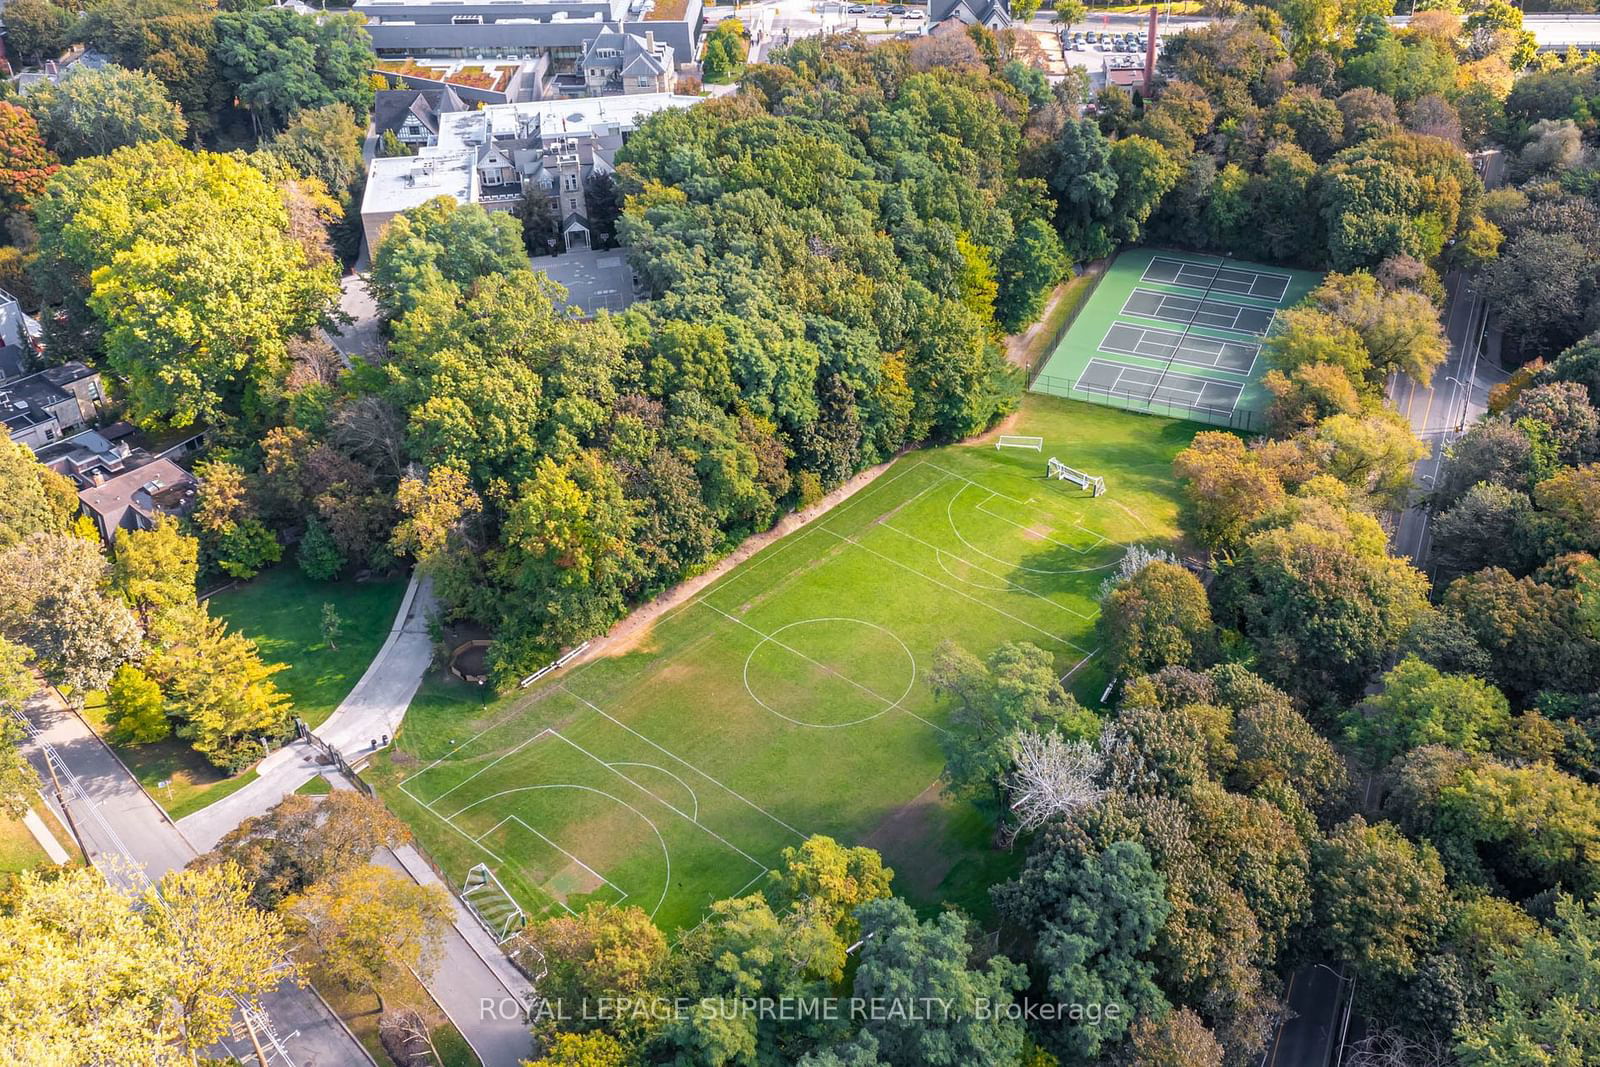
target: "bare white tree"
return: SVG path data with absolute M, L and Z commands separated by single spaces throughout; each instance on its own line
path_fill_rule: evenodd
M 1098 783 L 1104 760 L 1096 747 L 1086 742 L 1064 740 L 1058 734 L 1020 731 L 1010 739 L 1013 768 L 1005 780 L 1011 809 L 1022 831 L 1034 829 L 1052 819 L 1097 803 L 1105 793 Z

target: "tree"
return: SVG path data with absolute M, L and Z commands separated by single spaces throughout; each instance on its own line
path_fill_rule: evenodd
M 1331 415 L 1305 434 L 1300 440 L 1320 471 L 1332 476 L 1371 502 L 1374 508 L 1403 507 L 1411 492 L 1414 466 L 1429 450 L 1414 434 L 1409 423 L 1397 413 L 1385 411 L 1361 416 L 1342 414 Z
M 406 875 L 368 862 L 313 884 L 282 904 L 288 927 L 305 944 L 309 963 L 319 975 L 351 991 L 366 990 L 377 999 L 380 1012 L 386 1009 L 383 988 L 389 974 L 398 969 L 410 969 L 425 981 L 432 975 L 445 932 L 453 922 L 453 908 L 447 892 L 440 885 L 418 885 Z
M 39 64 L 46 60 L 59 57 L 68 45 L 72 30 L 72 16 L 69 11 L 46 0 L 18 0 L 15 7 L 8 5 L 5 25 L 8 50 L 25 63 Z
M 59 167 L 56 157 L 44 145 L 37 122 L 29 112 L 14 104 L 0 101 L 0 210 L 10 214 L 23 208 L 42 192 L 47 180 Z
M 1130 1032 L 1130 1052 L 1137 1067 L 1222 1067 L 1225 1051 L 1197 1014 L 1189 1008 L 1176 1008 L 1158 1019 L 1144 1015 L 1135 1021 Z
M 343 620 L 332 603 L 324 603 L 322 607 L 320 626 L 324 644 L 331 649 L 337 649 L 335 641 L 343 627 Z
M 781 854 L 782 867 L 771 872 L 764 894 L 776 910 L 801 906 L 819 909 L 821 916 L 838 930 L 842 938 L 853 942 L 860 931 L 853 914 L 862 904 L 889 896 L 893 871 L 883 866 L 881 855 L 871 848 L 842 846 L 831 838 L 813 834 L 799 847 L 786 847 Z
M 1359 814 L 1334 829 L 1325 840 L 1313 843 L 1312 881 L 1318 929 L 1330 954 L 1370 975 L 1410 977 L 1444 926 L 1448 896 L 1442 863 L 1432 845 L 1415 846 L 1390 823 L 1367 824 Z
M 1098 626 L 1108 665 L 1114 675 L 1133 675 L 1149 673 L 1167 666 L 1198 666 L 1210 653 L 1213 642 L 1213 623 L 1205 589 L 1194 576 L 1181 566 L 1157 560 L 1146 565 L 1104 596 Z
M 1070 32 L 1071 26 L 1082 21 L 1086 16 L 1087 10 L 1082 0 L 1055 0 L 1053 22 L 1060 25 L 1064 34 Z
M 27 732 L 14 716 L 36 687 L 27 663 L 30 655 L 27 649 L 0 638 L 0 812 L 12 819 L 19 819 L 32 808 L 40 786 L 36 773 L 20 746 Z
M 567 1033 L 558 1034 L 546 1045 L 544 1055 L 532 1062 L 532 1067 L 628 1067 L 630 1060 L 628 1049 L 615 1038 L 604 1032 L 593 1032 L 581 1034 Z
M 194 862 L 204 866 L 227 862 L 239 866 L 251 888 L 252 901 L 265 910 L 278 910 L 285 899 L 367 862 L 377 849 L 396 847 L 410 840 L 409 830 L 378 802 L 355 791 L 338 790 L 318 799 L 291 793 L 263 815 L 249 817 L 221 839 L 213 850 Z
M 300 175 L 317 178 L 333 196 L 342 200 L 364 173 L 361 145 L 364 133 L 349 103 L 337 102 L 301 111 L 294 116 L 285 130 L 267 143 L 265 151 L 281 159 Z
M 1426 608 L 1427 579 L 1404 560 L 1386 556 L 1381 532 L 1367 516 L 1350 515 L 1316 524 L 1301 522 L 1253 534 L 1228 574 L 1219 599 L 1233 613 L 1261 654 L 1265 675 L 1295 695 L 1317 700 L 1358 691 L 1397 644 L 1409 625 Z
M 1177 184 L 1183 169 L 1158 142 L 1136 134 L 1118 139 L 1111 143 L 1109 160 L 1116 177 L 1116 190 L 1112 202 L 1114 238 L 1121 243 L 1136 243 L 1141 240 L 1145 223 L 1161 199 Z
M 1253 460 L 1243 440 L 1232 434 L 1215 431 L 1197 433 L 1191 442 L 1174 460 L 1174 473 L 1184 484 L 1185 509 L 1180 517 L 1186 529 L 1207 547 L 1226 551 L 1237 547 L 1250 523 L 1281 505 L 1286 496 L 1280 477 Z
M 151 629 L 152 646 L 147 652 L 146 668 L 166 692 L 170 712 L 180 723 L 176 732 L 216 765 L 235 772 L 259 757 L 262 738 L 281 736 L 288 726 L 291 702 L 271 680 L 285 665 L 263 665 L 254 641 L 236 632 L 230 632 L 223 621 L 210 616 L 204 604 L 173 608 Z
M 573 1026 L 592 1030 L 600 1003 L 642 995 L 659 988 L 669 957 L 667 940 L 645 912 L 636 906 L 619 907 L 596 902 L 577 914 L 561 914 L 528 924 L 516 940 L 518 960 L 535 972 L 544 973 L 537 991 L 544 1002 L 573 1018 Z M 637 1035 L 628 1020 L 619 1019 L 614 1029 L 631 1042 Z
M 1580 339 L 1586 328 L 1584 293 L 1594 284 L 1596 261 L 1594 250 L 1573 233 L 1529 231 L 1509 236 L 1496 259 L 1483 270 L 1481 285 L 1485 298 L 1493 301 L 1504 325 L 1510 358 L 1518 360 L 1561 349 Z
M 949 729 L 939 737 L 946 759 L 944 780 L 956 794 L 990 798 L 998 810 L 1005 810 L 1004 775 L 1011 765 L 1011 736 L 1022 729 L 1063 730 L 1069 737 L 1086 738 L 1098 734 L 1098 722 L 1062 688 L 1050 653 L 1025 642 L 1008 643 L 997 648 L 984 663 L 947 641 L 940 648 L 928 677 L 936 693 L 954 698 Z
M 137 666 L 123 663 L 114 673 L 107 689 L 105 719 L 110 728 L 109 735 L 117 743 L 136 746 L 162 740 L 171 734 L 171 725 L 167 717 L 165 702 L 159 684 L 149 679 Z
M 1135 1019 L 1161 1013 L 1167 1003 L 1155 983 L 1155 968 L 1148 955 L 1171 908 L 1165 897 L 1166 884 L 1142 845 L 1128 839 L 1096 851 L 1069 830 L 1042 838 L 1018 879 L 994 890 L 997 907 L 1007 919 L 1030 932 L 1034 945 L 1033 960 L 1051 997 L 1063 1005 L 1099 1004 L 1107 1011 L 1097 1025 L 1064 1025 L 1046 1032 L 1050 1049 L 1065 1060 L 1089 1062 L 1121 1041 Z
M 1104 792 L 1099 785 L 1104 767 L 1103 757 L 1094 746 L 1084 741 L 1064 741 L 1058 734 L 1021 731 L 1011 737 L 1012 769 L 1005 775 L 1004 788 L 1010 799 L 1010 809 L 1022 831 L 1032 831 L 1052 820 L 1066 817 L 1099 801 Z
M 204 869 L 171 871 L 146 895 L 145 918 L 176 972 L 170 991 L 180 1047 L 191 1054 L 206 1047 L 230 1031 L 240 1000 L 251 1004 L 295 975 L 285 958 L 284 922 L 279 916 L 254 909 L 248 900 L 248 888 L 237 867 L 223 864 Z
M 170 608 L 195 602 L 198 567 L 198 540 L 182 533 L 176 519 L 159 514 L 149 529 L 119 529 L 116 536 L 111 577 L 113 585 L 148 628 L 155 618 Z
M 1532 504 L 1527 494 L 1490 482 L 1476 485 L 1450 507 L 1439 514 L 1434 525 L 1433 559 L 1442 571 L 1454 575 L 1475 571 L 1488 566 L 1499 566 L 1519 569 L 1530 548 L 1521 538 L 1526 534 Z
M 424 287 L 436 278 L 463 288 L 491 273 L 512 273 L 526 270 L 526 254 L 514 219 L 502 212 L 488 213 L 477 205 L 460 205 L 449 197 L 439 197 L 392 219 L 374 253 L 370 287 L 382 315 L 391 321 L 414 307 Z
M 1057 141 L 1048 149 L 1050 169 L 1045 173 L 1051 189 L 1058 199 L 1056 220 L 1067 255 L 1074 263 L 1103 257 L 1112 251 L 1115 243 L 1111 231 L 1115 199 L 1118 191 L 1119 173 L 1113 164 L 1109 142 L 1091 119 L 1065 121 Z
M 1497 957 L 1489 981 L 1495 995 L 1487 1019 L 1469 1022 L 1458 1031 L 1456 1051 L 1465 1067 L 1504 1067 L 1589 1062 L 1600 1056 L 1600 1013 L 1586 991 L 1592 990 L 1600 972 L 1600 906 L 1561 894 L 1556 901 L 1552 933 L 1529 940 L 1520 950 Z
M 345 568 L 346 561 L 337 544 L 321 521 L 314 517 L 308 520 L 296 556 L 298 564 L 303 574 L 315 581 L 331 581 Z
M 410 555 L 424 568 L 445 546 L 452 532 L 471 515 L 481 511 L 482 503 L 465 473 L 447 466 L 433 469 L 424 476 L 409 475 L 402 479 L 396 491 L 396 506 L 403 517 L 395 527 L 390 546 L 397 555 Z
M 55 83 L 46 82 L 25 97 L 25 104 L 51 148 L 69 164 L 90 156 L 104 156 L 119 148 L 158 140 L 182 141 L 188 125 L 159 80 L 147 73 L 109 64 L 98 69 L 79 69 Z
M 1043 219 L 1031 219 L 1022 225 L 1012 243 L 1000 261 L 995 315 L 1002 328 L 1014 333 L 1037 319 L 1049 290 L 1070 273 L 1070 265 L 1064 248 L 1054 229 Z
M 251 1003 L 295 973 L 286 965 L 281 925 L 277 917 L 254 911 L 245 902 L 236 871 L 172 872 L 141 898 L 122 893 L 90 866 L 43 875 L 25 871 L 12 887 L 0 923 L 0 987 L 0 1047 L 18 1063 L 100 1063 L 185 1064 L 226 1033 L 237 1007 L 235 995 Z
M 311 17 L 286 8 L 268 7 L 222 14 L 217 19 L 217 53 L 223 79 L 232 86 L 241 105 L 250 113 L 258 131 L 283 129 L 298 112 L 337 103 L 347 105 L 357 120 L 364 121 L 372 108 L 373 92 L 367 74 L 377 62 L 361 18 L 352 14 Z
M 72 535 L 37 533 L 0 554 L 0 626 L 9 638 L 33 650 L 39 671 L 53 684 L 69 686 L 78 701 L 87 691 L 103 688 L 118 665 L 139 655 L 141 635 L 135 618 L 122 603 L 106 594 L 107 567 L 97 544 Z
M 415 154 L 415 150 L 401 141 L 393 130 L 385 129 L 380 139 L 378 151 L 378 156 L 383 158 L 406 157 Z
M 258 171 L 229 156 L 188 152 L 167 141 L 119 149 L 107 157 L 83 160 L 54 177 L 35 207 L 40 233 L 40 271 L 52 299 L 64 303 L 74 326 L 90 332 L 103 331 L 107 367 L 124 379 L 133 415 L 144 423 L 177 427 L 235 419 L 284 373 L 285 339 L 312 328 L 339 294 L 333 261 L 315 262 L 289 232 L 289 217 L 283 201 Z
M 6 439 L 0 442 L 0 549 L 7 548 L 30 535 L 42 532 L 57 533 L 66 531 L 77 511 L 76 491 L 71 483 L 36 461 L 29 447 Z
M 1491 417 L 1476 422 L 1447 449 L 1446 475 L 1435 489 L 1436 507 L 1448 507 L 1476 485 L 1488 483 L 1526 494 L 1532 489 L 1535 461 L 1532 442 L 1524 431 L 1501 418 Z
M 1002 956 L 992 956 L 982 969 L 969 966 L 968 922 L 950 911 L 921 923 L 906 903 L 893 897 L 869 902 L 856 912 L 864 937 L 853 987 L 855 997 L 896 999 L 903 1003 L 922 998 L 939 998 L 950 1010 L 921 1021 L 905 1017 L 866 1020 L 861 1029 L 877 1041 L 879 1059 L 892 1067 L 954 1067 L 967 1064 L 1015 1062 L 1022 1053 L 1022 1025 L 1006 1013 L 1014 993 L 1025 985 L 1025 970 Z M 980 1000 L 989 1010 L 978 1012 Z

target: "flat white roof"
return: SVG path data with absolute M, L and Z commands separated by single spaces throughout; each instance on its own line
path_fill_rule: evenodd
M 469 150 L 441 151 L 437 148 L 427 148 L 417 156 L 381 157 L 372 159 L 362 205 L 363 214 L 400 212 L 419 206 L 439 196 L 450 196 L 461 202 L 471 201 L 475 170 L 475 153 Z

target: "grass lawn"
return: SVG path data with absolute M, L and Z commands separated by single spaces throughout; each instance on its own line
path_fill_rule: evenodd
M 481 1062 L 465 1039 L 422 986 L 406 972 L 387 983 L 384 989 L 385 1000 L 392 1011 L 406 1006 L 418 1010 L 429 1024 L 433 1041 L 440 1054 L 440 1067 L 481 1067 Z M 318 991 L 349 1028 L 378 1064 L 392 1063 L 379 1038 L 379 1015 L 375 998 L 367 992 L 348 992 L 313 972 L 311 977 Z
M 327 795 L 332 791 L 332 787 L 326 778 L 319 774 L 310 779 L 295 791 L 298 795 L 314 796 Z
M 253 768 L 231 777 L 219 770 L 182 740 L 170 737 L 161 741 L 137 746 L 122 745 L 106 740 L 108 744 L 140 783 L 172 819 L 176 820 L 240 789 L 257 776 Z M 91 691 L 87 696 L 83 714 L 93 729 L 104 739 L 108 728 L 104 720 L 104 693 Z
M 274 676 L 275 683 L 292 697 L 297 714 L 314 728 L 324 722 L 360 678 L 388 636 L 406 586 L 405 578 L 324 583 L 307 580 L 295 566 L 283 565 L 262 574 L 254 580 L 219 592 L 208 599 L 213 614 L 256 641 L 264 661 L 288 664 L 287 669 Z M 333 603 L 344 624 L 335 649 L 326 646 L 321 633 L 322 604 Z
M 0 815 L 0 873 L 21 872 L 49 862 L 49 857 L 20 819 L 13 819 L 5 815 Z M 66 847 L 68 842 L 61 842 Z
M 947 638 L 982 656 L 1005 641 L 1026 640 L 1047 649 L 1080 698 L 1093 706 L 1107 680 L 1094 654 L 1097 588 L 1131 542 L 1165 546 L 1176 540 L 1177 495 L 1169 464 L 1199 426 L 1030 395 L 1012 432 L 1044 437 L 1042 453 L 963 444 L 913 453 L 831 512 L 762 551 L 665 616 L 631 646 L 558 675 L 526 693 L 491 701 L 478 688 L 432 680 L 412 704 L 394 750 L 379 757 L 369 777 L 453 879 L 487 863 L 529 915 L 553 914 L 598 900 L 638 904 L 666 930 L 695 924 L 712 901 L 746 892 L 780 861 L 781 850 L 816 832 L 878 848 L 897 872 L 896 889 L 924 910 L 949 900 L 987 917 L 987 885 L 1009 874 L 1019 857 L 990 848 L 990 824 L 979 812 L 942 794 L 940 737 L 949 711 L 925 681 L 935 650 Z M 1049 455 L 1106 479 L 1108 492 L 1098 499 L 1042 474 Z
M 1016 347 L 1012 352 L 1012 361 L 1032 371 L 1049 353 L 1057 332 L 1082 304 L 1098 280 L 1098 274 L 1084 273 L 1057 287 L 1050 297 L 1044 315 L 1039 321 L 1013 337 Z

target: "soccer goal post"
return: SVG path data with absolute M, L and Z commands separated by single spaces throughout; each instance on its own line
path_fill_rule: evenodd
M 1011 448 L 1027 449 L 1037 452 L 1042 451 L 1042 437 L 1036 436 L 1008 435 L 1000 435 L 996 443 L 996 449 Z
M 1052 456 L 1047 462 L 1046 475 L 1047 479 L 1067 481 L 1093 493 L 1096 498 L 1105 492 L 1104 477 L 1094 476 L 1070 467 Z
M 483 926 L 502 944 L 523 928 L 527 916 L 486 864 L 479 863 L 470 869 L 462 885 L 460 897 Z

